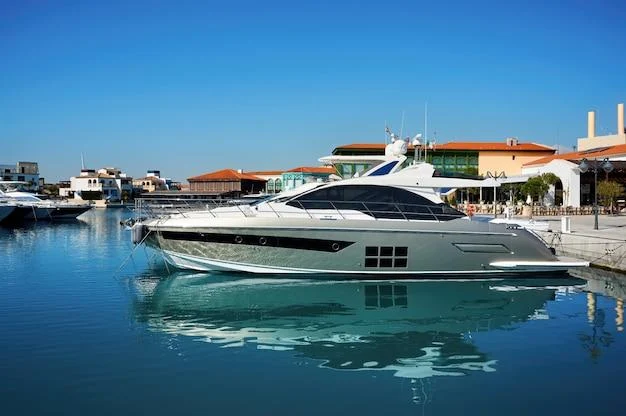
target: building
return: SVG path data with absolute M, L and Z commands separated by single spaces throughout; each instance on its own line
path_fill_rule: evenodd
M 330 176 L 336 172 L 335 168 L 331 167 L 298 167 L 285 172 L 281 174 L 283 190 L 292 190 L 305 183 L 316 182 L 324 182 L 328 181 Z
M 133 188 L 132 179 L 118 169 L 109 167 L 100 169 L 97 171 L 93 169 L 81 169 L 80 175 L 75 177 L 70 177 L 70 186 L 69 191 L 65 190 L 62 196 L 71 197 L 84 200 L 102 200 L 114 202 L 132 198 Z
M 587 137 L 578 139 L 578 151 L 552 155 L 535 160 L 524 164 L 522 173 L 526 175 L 537 175 L 545 173 L 553 173 L 560 179 L 550 192 L 548 196 L 548 201 L 558 205 L 577 207 L 594 204 L 596 180 L 595 172 L 591 169 L 584 173 L 580 171 L 579 166 L 583 160 L 589 161 L 591 165 L 597 165 L 597 181 L 610 180 L 626 185 L 626 134 L 624 130 L 624 104 L 618 104 L 617 123 L 617 133 L 603 136 L 595 136 L 596 121 L 595 112 L 588 112 L 588 132 Z M 613 170 L 607 173 L 600 167 L 606 158 L 611 163 Z
M 601 147 L 608 147 L 626 144 L 626 130 L 624 126 L 624 104 L 620 102 L 617 106 L 617 128 L 616 133 L 602 136 L 596 136 L 596 123 L 597 119 L 596 115 L 596 111 L 588 111 L 588 126 L 587 137 L 579 138 L 577 142 L 578 143 L 577 150 L 579 151 L 583 151 L 600 148 Z
M 132 182 L 134 190 L 139 193 L 160 191 L 161 190 L 167 190 L 168 188 L 163 181 L 156 177 L 152 176 L 145 176 L 147 177 L 133 179 Z
M 452 142 L 434 146 L 432 150 L 428 151 L 426 158 L 436 168 L 444 172 L 463 173 L 473 175 L 500 177 L 517 175 L 521 174 L 523 165 L 539 158 L 554 154 L 556 150 L 551 147 L 534 143 L 520 143 L 517 138 L 507 138 L 505 142 Z
M 259 193 L 265 189 L 266 180 L 251 174 L 244 173 L 240 170 L 226 169 L 218 171 L 188 178 L 190 193 L 201 193 L 209 197 L 232 198 L 237 198 L 243 195 Z
M 282 175 L 284 171 L 280 170 L 275 170 L 271 171 L 260 171 L 246 172 L 247 174 L 252 175 L 265 180 L 266 184 L 262 192 L 264 193 L 271 194 L 279 193 L 283 190 L 282 183 Z
M 163 178 L 160 177 L 160 170 L 148 170 L 146 176 L 142 178 L 137 178 L 132 180 L 133 187 L 135 193 L 140 193 L 160 191 L 166 191 L 170 189 L 171 179 Z
M 503 142 L 453 142 L 416 148 L 409 144 L 407 153 L 409 164 L 416 158 L 427 161 L 443 172 L 500 177 L 517 175 L 521 174 L 523 165 L 536 159 L 555 154 L 555 148 L 535 143 L 520 143 L 517 138 L 508 138 Z M 386 144 L 382 143 L 352 144 L 337 147 L 333 151 L 333 156 L 351 157 L 355 160 L 336 161 L 336 167 L 339 175 L 344 178 L 359 174 L 370 168 L 376 163 L 380 163 L 375 160 L 367 161 L 367 157 L 382 157 L 385 153 Z
M 583 151 L 566 153 L 544 158 L 525 164 L 523 168 L 523 175 L 539 175 L 545 173 L 553 173 L 560 179 L 548 195 L 548 201 L 558 205 L 576 207 L 593 204 L 595 195 L 595 173 L 592 169 L 584 173 L 580 171 L 579 166 L 583 159 L 596 163 L 600 166 L 604 159 L 609 159 L 614 169 L 610 172 L 605 172 L 599 167 L 597 181 L 610 180 L 626 185 L 626 144 L 590 149 Z
M 4 181 L 16 181 L 29 183 L 23 187 L 28 190 L 37 191 L 39 190 L 41 184 L 39 174 L 38 163 L 34 162 L 29 162 L 19 161 L 15 165 L 5 164 L 0 164 L 1 179 Z

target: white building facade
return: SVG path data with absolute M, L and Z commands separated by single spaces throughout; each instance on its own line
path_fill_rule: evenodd
M 1 174 L 0 179 L 4 181 L 15 181 L 29 183 L 23 187 L 28 190 L 35 191 L 39 190 L 40 182 L 38 163 L 34 162 L 28 162 L 20 161 L 13 165 L 9 164 L 0 164 L 0 170 Z
M 119 169 L 113 168 L 102 168 L 97 171 L 90 169 L 82 169 L 80 175 L 70 179 L 70 187 L 67 196 L 82 200 L 104 200 L 114 202 L 131 198 L 133 189 L 132 178 L 123 173 Z

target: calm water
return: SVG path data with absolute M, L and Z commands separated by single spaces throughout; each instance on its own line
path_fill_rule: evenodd
M 354 283 L 265 280 L 169 272 L 158 257 L 140 247 L 120 271 L 132 248 L 129 233 L 118 224 L 129 212 L 112 210 L 87 213 L 78 223 L 38 224 L 17 229 L 0 227 L 0 404 L 3 414 L 213 414 L 314 415 L 577 414 L 623 414 L 626 410 L 626 337 L 621 299 L 626 295 L 626 283 L 557 279 L 519 281 Z

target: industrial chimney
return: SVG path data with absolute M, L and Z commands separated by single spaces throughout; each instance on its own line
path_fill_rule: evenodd
M 588 114 L 588 133 L 587 137 L 590 138 L 594 138 L 596 130 L 595 125 L 595 111 L 589 111 Z
M 624 104 L 620 102 L 617 106 L 617 134 L 620 135 L 626 134 L 626 132 L 624 129 Z

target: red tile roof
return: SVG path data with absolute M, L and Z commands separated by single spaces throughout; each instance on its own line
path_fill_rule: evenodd
M 234 181 L 247 180 L 260 181 L 264 182 L 266 180 L 253 175 L 245 173 L 240 173 L 235 170 L 231 169 L 224 169 L 218 171 L 197 176 L 188 178 L 188 182 L 211 181 Z
M 258 175 L 273 176 L 280 175 L 285 171 L 281 170 L 275 170 L 271 171 L 259 171 L 245 172 L 246 174 L 253 175 Z
M 289 172 L 295 172 L 310 173 L 327 174 L 331 174 L 336 173 L 336 172 L 335 168 L 331 167 L 299 167 L 286 171 Z
M 543 165 L 548 163 L 553 160 L 558 159 L 572 161 L 576 161 L 585 158 L 589 159 L 609 157 L 611 156 L 626 155 L 626 144 L 619 145 L 608 147 L 603 147 L 577 152 L 571 152 L 544 157 L 525 164 L 523 166 Z
M 551 147 L 534 143 L 519 143 L 516 145 L 508 145 L 507 143 L 493 142 L 448 142 L 450 143 L 436 144 L 434 148 L 436 150 L 458 150 L 481 151 L 524 151 L 547 152 L 554 153 L 555 149 Z
M 519 143 L 516 145 L 509 145 L 505 143 L 495 142 L 449 142 L 434 145 L 434 150 L 448 150 L 471 151 L 526 151 L 549 152 L 553 153 L 555 150 L 551 147 L 534 143 Z M 339 149 L 344 150 L 377 150 L 384 151 L 386 144 L 382 143 L 357 143 L 339 146 L 335 150 Z M 413 150 L 413 145 L 409 144 L 408 148 Z

